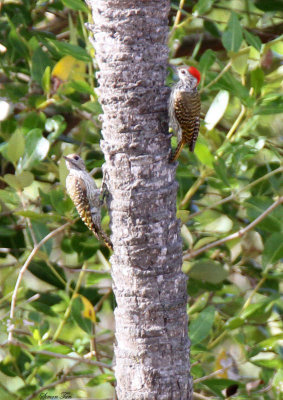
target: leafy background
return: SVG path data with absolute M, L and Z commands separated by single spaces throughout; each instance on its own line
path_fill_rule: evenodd
M 44 1 L 10 0 L 0 4 L 1 59 L 0 74 L 0 157 L 1 161 L 0 202 L 1 335 L 0 399 L 33 399 L 46 392 L 49 396 L 69 392 L 74 397 L 108 399 L 113 397 L 113 311 L 115 304 L 111 289 L 109 251 L 90 234 L 77 215 L 64 187 L 67 171 L 61 156 L 75 151 L 81 153 L 97 184 L 101 185 L 103 156 L 99 147 L 101 124 L 99 118 L 101 108 L 97 99 L 95 73 L 97 67 L 84 23 L 91 20 L 89 10 L 81 0 Z M 283 74 L 282 2 L 261 0 L 215 1 L 211 0 L 171 2 L 170 63 L 174 65 L 191 64 L 202 72 L 200 87 L 203 116 L 200 135 L 194 155 L 185 148 L 180 156 L 177 177 L 179 183 L 178 214 L 182 221 L 182 234 L 184 241 L 184 273 L 191 273 L 188 285 L 192 366 L 195 398 L 280 399 L 283 391 L 282 275 L 283 238 L 280 199 L 282 165 L 279 134 L 282 126 L 283 98 L 280 86 Z M 14 304 L 13 320 L 9 322 L 13 297 L 20 269 L 28 266 L 22 277 Z M 103 227 L 107 231 L 109 219 L 103 210 Z M 9 330 L 14 341 L 7 343 Z M 172 71 L 167 83 L 173 84 Z M 90 357 L 90 351 L 96 351 L 96 357 Z M 176 147 L 176 139 L 172 137 L 172 145 Z

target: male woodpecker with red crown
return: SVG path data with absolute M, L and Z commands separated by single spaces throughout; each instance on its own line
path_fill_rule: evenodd
M 192 67 L 181 67 L 177 68 L 179 80 L 172 88 L 172 89 L 169 101 L 169 109 L 170 125 L 177 135 L 178 141 L 178 145 L 175 151 L 171 153 L 170 162 L 174 162 L 178 158 L 181 151 L 185 144 L 189 144 L 189 150 L 193 153 L 199 131 L 200 123 L 200 113 L 201 105 L 200 96 L 197 90 L 197 86 L 200 81 L 200 73 L 196 68 Z

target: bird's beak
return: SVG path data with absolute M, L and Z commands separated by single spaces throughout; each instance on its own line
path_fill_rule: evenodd
M 63 158 L 67 161 L 71 162 L 72 160 L 66 156 L 63 156 Z

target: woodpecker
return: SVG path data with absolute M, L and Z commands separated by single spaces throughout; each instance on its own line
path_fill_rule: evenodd
M 200 73 L 195 67 L 181 67 L 177 69 L 179 78 L 179 80 L 172 88 L 169 103 L 169 111 L 170 125 L 177 135 L 178 141 L 178 145 L 175 151 L 171 153 L 170 162 L 174 162 L 179 156 L 182 149 L 185 144 L 189 144 L 189 150 L 193 153 L 199 131 L 201 102 L 199 94 L 197 90 L 197 86 L 200 80 Z
M 85 224 L 94 234 L 99 240 L 103 240 L 106 246 L 111 250 L 113 250 L 113 246 L 111 241 L 101 227 L 101 222 L 100 207 L 101 209 L 100 191 L 97 187 L 94 181 L 87 171 L 84 162 L 80 156 L 76 154 L 71 154 L 67 156 L 64 156 L 68 170 L 70 171 L 66 179 L 66 189 L 76 208 L 81 218 Z

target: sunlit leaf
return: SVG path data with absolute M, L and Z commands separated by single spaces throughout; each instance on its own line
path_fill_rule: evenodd
M 31 185 L 34 179 L 34 178 L 33 174 L 28 171 L 24 171 L 18 175 L 9 174 L 5 174 L 4 176 L 4 180 L 12 187 L 17 190 L 20 190 Z
M 210 151 L 208 146 L 206 142 L 200 138 L 199 138 L 196 144 L 195 151 L 195 153 L 197 157 L 203 165 L 205 165 L 209 167 L 213 167 L 213 164 L 214 158 Z
M 49 149 L 49 141 L 42 136 L 41 130 L 36 128 L 30 131 L 25 137 L 25 152 L 22 158 L 19 163 L 19 168 L 20 170 L 32 168 L 45 158 L 48 153 Z
M 272 385 L 273 387 L 277 393 L 283 393 L 283 368 L 280 368 L 276 373 L 274 377 L 273 376 Z
M 54 67 L 52 71 L 52 76 L 57 78 L 64 82 L 72 79 L 76 81 L 77 80 L 83 81 L 85 72 L 85 66 L 86 68 L 85 62 L 79 60 L 71 55 L 67 55 L 60 59 Z
M 232 67 L 236 72 L 242 76 L 244 76 L 245 73 L 248 67 L 248 61 L 250 56 L 249 53 L 248 48 L 247 51 L 240 54 L 236 54 L 232 59 Z
M 78 11 L 83 11 L 87 13 L 88 13 L 88 9 L 84 2 L 81 0 L 62 0 L 65 5 L 69 8 Z
M 217 124 L 221 119 L 225 113 L 226 110 L 229 103 L 229 92 L 225 90 L 220 90 L 213 100 L 207 112 L 204 120 L 205 122 L 206 127 L 208 130 L 212 130 Z
M 205 261 L 196 261 L 189 272 L 189 276 L 193 278 L 193 279 L 200 280 L 204 282 L 208 282 L 214 284 L 219 283 L 226 279 L 227 275 L 228 277 L 228 272 L 220 263 L 213 261 L 207 260 L 203 260 Z

